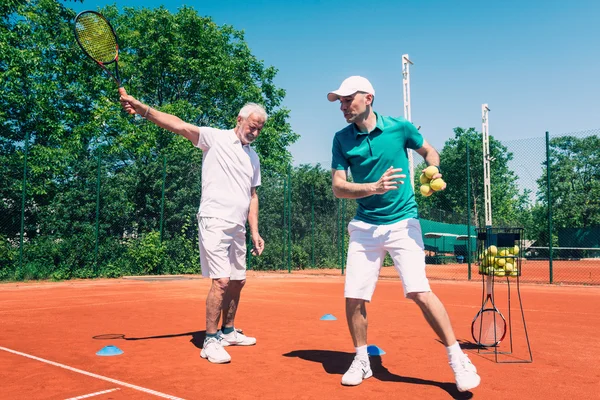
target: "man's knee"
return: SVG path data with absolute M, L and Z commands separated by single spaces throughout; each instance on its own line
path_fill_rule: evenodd
M 230 284 L 230 279 L 228 278 L 220 278 L 216 279 L 212 279 L 212 287 L 216 290 L 223 293 L 227 290 Z
M 362 299 L 354 298 L 346 298 L 346 309 L 349 311 L 361 310 L 365 308 L 365 306 L 366 300 Z
M 424 292 L 412 292 L 407 294 L 406 297 L 412 300 L 419 305 L 427 305 L 432 297 L 432 293 L 431 291 L 428 291 Z
M 243 280 L 234 280 L 230 281 L 230 284 L 235 284 L 235 285 L 240 287 L 244 287 L 246 283 L 246 279 L 241 279 Z

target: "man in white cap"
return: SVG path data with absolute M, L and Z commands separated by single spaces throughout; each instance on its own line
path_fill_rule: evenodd
M 327 94 L 329 102 L 339 101 L 341 110 L 348 125 L 334 135 L 332 153 L 332 186 L 335 197 L 356 199 L 358 203 L 356 217 L 347 225 L 350 236 L 347 260 L 345 285 L 346 317 L 356 351 L 356 355 L 349 369 L 342 377 L 342 384 L 353 386 L 372 376 L 367 350 L 367 321 L 366 302 L 370 302 L 386 252 L 390 255 L 401 278 L 405 297 L 414 301 L 420 308 L 426 320 L 446 347 L 450 366 L 454 372 L 457 388 L 462 392 L 479 386 L 480 379 L 474 366 L 458 344 L 447 313 L 439 298 L 432 292 L 425 271 L 425 253 L 414 193 L 410 184 L 403 184 L 406 176 L 403 172 L 409 170 L 407 150 L 413 149 L 422 156 L 428 166 L 439 166 L 440 160 L 438 152 L 425 140 L 414 125 L 405 119 L 381 116 L 372 110 L 375 92 L 370 82 L 364 77 L 352 76 L 343 81 L 340 88 Z M 347 169 L 351 171 L 353 182 L 347 180 Z M 441 177 L 439 171 L 433 178 Z

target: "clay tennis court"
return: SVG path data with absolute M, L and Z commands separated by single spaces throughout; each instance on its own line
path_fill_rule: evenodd
M 498 364 L 490 354 L 480 354 L 472 343 L 470 324 L 481 303 L 481 283 L 476 275 L 474 282 L 431 280 L 433 289 L 446 305 L 459 339 L 477 367 L 483 383 L 471 392 L 457 393 L 444 350 L 414 304 L 403 298 L 401 284 L 389 268 L 384 268 L 385 279 L 381 279 L 369 309 L 369 343 L 378 345 L 387 354 L 371 358 L 375 376 L 357 387 L 342 387 L 339 381 L 352 360 L 354 352 L 344 319 L 343 276 L 318 274 L 250 272 L 236 323 L 247 333 L 258 338 L 256 347 L 231 347 L 232 363 L 214 366 L 198 356 L 204 335 L 204 303 L 209 281 L 195 276 L 140 278 L 49 283 L 7 283 L 0 285 L 0 360 L 3 382 L 0 399 L 152 399 L 157 398 L 210 399 L 442 399 L 462 398 L 499 399 L 596 398 L 600 380 L 599 343 L 595 338 L 600 324 L 600 287 L 558 286 L 522 283 L 521 291 L 533 357 L 533 363 Z M 528 356 L 516 301 L 512 298 L 514 349 L 510 359 L 517 360 Z M 108 345 L 117 346 L 124 354 L 110 357 L 98 357 L 95 352 Z M 506 285 L 496 285 L 499 308 L 506 313 Z M 337 316 L 336 321 L 321 321 L 320 317 L 327 313 Z

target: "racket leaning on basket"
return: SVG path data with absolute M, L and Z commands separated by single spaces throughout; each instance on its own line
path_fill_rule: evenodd
M 114 80 L 118 87 L 120 95 L 126 94 L 119 75 L 118 61 L 119 55 L 119 47 L 116 33 L 109 21 L 102 14 L 90 10 L 81 12 L 75 17 L 74 26 L 75 39 L 85 54 L 95 62 Z M 110 64 L 114 64 L 114 75 L 109 69 Z
M 486 275 L 485 279 L 486 283 L 486 299 L 481 308 L 473 320 L 471 328 L 473 338 L 478 345 L 485 347 L 494 347 L 500 344 L 506 334 L 507 326 L 505 318 L 497 308 L 493 299 L 492 286 L 492 276 Z

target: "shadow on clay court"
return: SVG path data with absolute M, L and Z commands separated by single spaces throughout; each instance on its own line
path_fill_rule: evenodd
M 454 399 L 471 399 L 474 395 L 470 392 L 462 393 L 458 391 L 455 384 L 451 382 L 441 382 L 417 378 L 398 375 L 391 372 L 383 365 L 380 356 L 369 356 L 373 373 L 373 377 L 381 381 L 406 383 L 410 384 L 434 386 L 438 387 L 445 391 Z M 327 373 L 332 374 L 343 375 L 346 371 L 354 358 L 355 354 L 345 352 L 326 350 L 297 350 L 282 355 L 286 357 L 296 357 L 308 361 L 321 363 Z
M 118 339 L 130 341 L 144 340 L 159 339 L 165 339 L 186 336 L 191 336 L 190 342 L 199 349 L 202 349 L 204 340 L 207 331 L 203 330 L 201 331 L 197 331 L 174 334 L 169 334 L 152 336 L 140 337 L 128 337 L 123 334 L 105 334 L 93 336 L 93 339 L 100 340 L 118 340 Z

